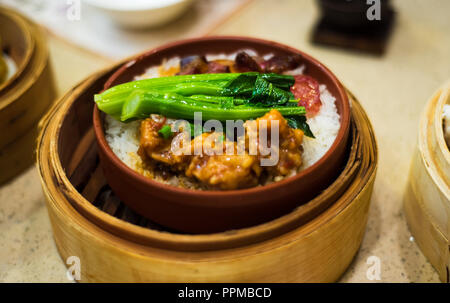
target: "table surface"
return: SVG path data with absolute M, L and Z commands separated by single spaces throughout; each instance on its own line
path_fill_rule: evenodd
M 398 12 L 395 28 L 386 53 L 383 58 L 313 45 L 309 41 L 309 35 L 319 13 L 313 1 L 282 0 L 259 0 L 252 1 L 219 25 L 211 29 L 210 34 L 219 35 L 245 35 L 273 40 L 290 45 L 311 54 L 329 67 L 360 100 L 373 124 L 379 145 L 379 166 L 372 199 L 368 223 L 362 246 L 351 265 L 341 278 L 340 282 L 372 282 L 367 279 L 366 273 L 370 266 L 367 261 L 370 256 L 377 256 L 381 262 L 381 282 L 439 282 L 438 275 L 420 251 L 408 229 L 402 207 L 403 197 L 412 153 L 416 143 L 419 117 L 426 102 L 436 89 L 450 77 L 450 19 L 448 15 L 450 0 L 404 0 L 392 1 Z M 0 282 L 67 282 L 64 263 L 59 256 L 52 238 L 52 233 L 36 168 L 32 167 L 21 175 L 0 188 Z M 50 34 L 49 41 L 52 61 L 60 94 L 93 72 L 112 63 L 109 59 L 79 48 Z

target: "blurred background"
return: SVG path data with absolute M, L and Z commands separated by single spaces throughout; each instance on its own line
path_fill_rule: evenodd
M 109 0 L 0 0 L 0 5 L 11 7 L 34 20 L 45 28 L 59 97 L 75 84 L 94 72 L 125 58 L 169 42 L 191 37 L 214 35 L 235 35 L 256 37 L 277 41 L 299 49 L 315 57 L 332 70 L 346 87 L 360 100 L 373 124 L 379 144 L 380 161 L 366 234 L 360 252 L 341 281 L 350 282 L 366 282 L 367 258 L 374 255 L 380 257 L 382 264 L 382 282 L 415 282 L 438 281 L 437 274 L 419 250 L 408 230 L 402 210 L 402 201 L 411 157 L 416 141 L 419 116 L 426 102 L 435 90 L 450 77 L 450 0 L 343 1 L 307 0 Z M 20 176 L 0 187 L 0 261 L 0 281 L 66 281 L 64 264 L 59 258 L 51 238 L 51 232 L 36 171 L 33 166 Z

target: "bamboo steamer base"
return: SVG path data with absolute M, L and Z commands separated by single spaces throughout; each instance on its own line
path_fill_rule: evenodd
M 438 273 L 441 281 L 446 283 L 450 283 L 450 244 L 447 238 L 439 229 L 428 212 L 423 203 L 417 194 L 413 184 L 409 183 L 405 196 L 404 209 L 408 225 L 410 230 L 422 252 Z
M 226 246 L 216 238 L 238 235 L 246 231 L 238 230 L 223 234 L 200 235 L 201 241 L 212 241 L 210 247 L 201 246 L 199 251 L 183 251 L 171 246 L 162 247 L 122 236 L 93 220 L 97 217 L 93 212 L 101 209 L 112 225 L 120 221 L 121 227 L 130 230 L 138 228 L 142 233 L 170 239 L 166 242 L 187 241 L 198 239 L 198 235 L 178 235 L 153 224 L 135 214 L 111 194 L 109 199 L 97 198 L 109 190 L 96 161 L 96 148 L 91 143 L 91 130 L 78 122 L 84 115 L 75 118 L 68 114 L 72 102 L 78 103 L 77 112 L 89 111 L 86 100 L 91 102 L 92 86 L 101 83 L 106 74 L 98 74 L 73 89 L 54 106 L 42 124 L 42 131 L 38 145 L 38 165 L 56 245 L 64 261 L 71 256 L 79 256 L 81 263 L 81 282 L 333 282 L 339 278 L 351 262 L 359 247 L 364 234 L 376 170 L 377 156 L 376 143 L 370 123 L 356 99 L 350 94 L 354 118 L 352 147 L 349 158 L 353 160 L 349 173 L 351 182 L 336 182 L 346 187 L 342 191 L 336 190 L 339 194 L 335 202 L 306 222 L 288 229 L 272 237 Z M 78 126 L 79 140 L 71 144 L 72 156 L 53 157 L 62 141 L 57 139 L 61 123 L 60 119 L 69 119 L 71 128 Z M 264 224 L 250 228 L 256 233 L 263 232 Z M 89 116 L 84 123 L 92 123 Z M 90 204 L 81 211 L 82 204 Z M 63 169 L 60 162 L 68 163 Z M 78 93 L 78 98 L 70 99 Z M 220 246 L 214 247 L 218 242 Z
M 373 178 L 363 192 L 337 216 L 330 220 L 326 219 L 328 212 L 324 213 L 322 217 L 303 227 L 269 241 L 252 246 L 228 250 L 199 253 L 184 253 L 151 248 L 121 239 L 103 230 L 83 217 L 68 204 L 59 204 L 48 199 L 48 210 L 56 244 L 62 259 L 66 260 L 71 256 L 78 256 L 81 261 L 81 282 L 332 282 L 337 280 L 348 266 L 359 248 L 365 230 L 373 182 Z
M 370 185 L 357 199 L 336 217 L 321 226 L 314 222 L 290 233 L 258 245 L 236 249 L 203 253 L 189 253 L 173 252 L 150 248 L 120 239 L 101 229 L 84 218 L 68 205 L 56 205 L 49 203 L 49 214 L 57 247 L 62 259 L 66 260 L 71 256 L 78 256 L 81 261 L 81 282 L 332 282 L 337 280 L 349 265 L 360 245 L 366 224 L 372 185 Z

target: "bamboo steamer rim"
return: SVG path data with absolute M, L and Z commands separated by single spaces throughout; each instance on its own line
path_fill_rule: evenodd
M 40 172 L 41 181 L 52 201 L 58 204 L 58 199 L 52 196 L 60 194 L 60 199 L 71 201 L 73 207 L 73 200 L 82 207 L 94 217 L 103 219 L 120 228 L 129 230 L 137 236 L 148 238 L 155 242 L 169 243 L 172 248 L 180 243 L 189 243 L 195 246 L 196 245 L 204 246 L 214 240 L 215 244 L 241 238 L 245 240 L 247 236 L 260 232 L 262 228 L 269 228 L 276 224 L 289 220 L 293 213 L 287 215 L 270 222 L 260 225 L 236 231 L 206 235 L 188 235 L 174 234 L 162 231 L 158 231 L 135 225 L 114 217 L 98 209 L 90 202 L 85 199 L 81 194 L 77 192 L 68 179 L 65 174 L 56 173 L 57 177 L 57 183 L 63 186 L 63 190 L 59 189 L 57 185 L 52 186 L 53 190 L 47 190 L 50 183 L 55 183 L 55 180 L 46 178 L 46 174 L 50 168 L 46 166 L 42 157 L 43 154 L 57 155 L 57 147 L 56 140 L 52 139 L 52 144 L 47 147 L 47 138 L 57 138 L 59 129 L 61 122 L 71 105 L 77 99 L 70 100 L 71 96 L 81 93 L 87 87 L 91 84 L 105 72 L 100 72 L 80 84 L 60 100 L 49 113 L 42 125 L 42 129 L 38 145 L 38 165 Z M 371 159 L 361 166 L 358 173 L 361 178 L 361 182 L 353 192 L 347 192 L 343 194 L 339 203 L 335 203 L 326 210 L 330 217 L 326 218 L 320 215 L 319 217 L 311 221 L 318 221 L 320 216 L 323 223 L 331 219 L 342 211 L 361 191 L 368 182 L 373 179 L 376 170 L 377 156 L 376 143 L 372 128 L 365 114 L 359 104 L 351 93 L 348 94 L 355 100 L 351 110 L 357 112 L 361 117 L 364 122 L 360 122 L 360 127 L 364 128 L 369 134 L 368 143 L 372 148 L 364 148 L 362 154 L 366 154 Z M 61 162 L 57 157 L 51 157 L 52 170 L 59 172 L 64 172 Z M 53 119 L 59 113 L 65 113 L 60 115 L 60 119 Z M 315 229 L 310 229 L 307 234 Z M 242 245 L 246 241 L 240 241 Z
M 48 63 L 49 56 L 48 49 L 45 43 L 45 39 L 42 35 L 42 32 L 39 26 L 33 24 L 33 27 L 31 28 L 35 38 L 34 40 L 37 45 L 34 49 L 31 59 L 27 65 L 21 73 L 21 77 L 17 79 L 13 85 L 9 87 L 5 94 L 1 96 L 0 107 L 0 111 L 10 106 L 22 96 L 38 79 L 37 75 L 41 75 L 43 71 L 46 67 Z
M 445 141 L 443 126 L 443 109 L 445 104 L 450 104 L 450 81 L 448 81 L 430 98 L 426 106 L 425 110 L 422 114 L 420 122 L 419 141 L 418 147 L 428 173 L 440 190 L 445 196 L 448 201 L 450 201 L 450 152 Z
M 14 11 L 4 6 L 0 6 L 0 15 L 2 15 L 6 18 L 8 18 L 13 22 L 21 29 L 22 33 L 22 38 L 24 39 L 26 47 L 24 55 L 19 65 L 14 59 L 17 69 L 13 75 L 8 79 L 4 82 L 0 84 L 0 94 L 3 94 L 4 91 L 10 90 L 14 87 L 16 87 L 28 65 L 29 65 L 34 52 L 35 52 L 35 46 L 36 42 L 34 38 L 32 26 L 29 19 Z M 4 107 L 8 105 L 13 99 L 7 99 L 2 97 L 0 101 L 0 110 Z M 0 50 L 0 56 L 2 53 Z

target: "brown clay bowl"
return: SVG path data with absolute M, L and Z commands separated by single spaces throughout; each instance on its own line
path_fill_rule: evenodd
M 105 84 L 104 89 L 126 82 L 132 81 L 134 77 L 143 73 L 148 67 L 159 64 L 166 58 L 199 54 L 218 53 L 232 53 L 242 49 L 253 49 L 261 54 L 271 53 L 276 54 L 299 54 L 303 57 L 307 74 L 315 78 L 321 83 L 326 84 L 328 89 L 336 98 L 336 104 L 341 120 L 341 126 L 336 139 L 326 154 L 313 165 L 296 175 L 271 184 L 247 189 L 224 191 L 184 189 L 160 183 L 140 175 L 124 164 L 111 150 L 104 136 L 103 115 L 95 105 L 93 115 L 93 125 L 99 149 L 100 162 L 108 183 L 121 200 L 138 213 L 162 225 L 175 230 L 191 233 L 211 233 L 246 227 L 266 222 L 289 212 L 313 198 L 328 186 L 338 175 L 345 163 L 350 124 L 350 106 L 346 92 L 336 77 L 319 61 L 300 51 L 274 42 L 244 37 L 207 37 L 176 42 L 150 51 L 125 64 L 111 76 Z

